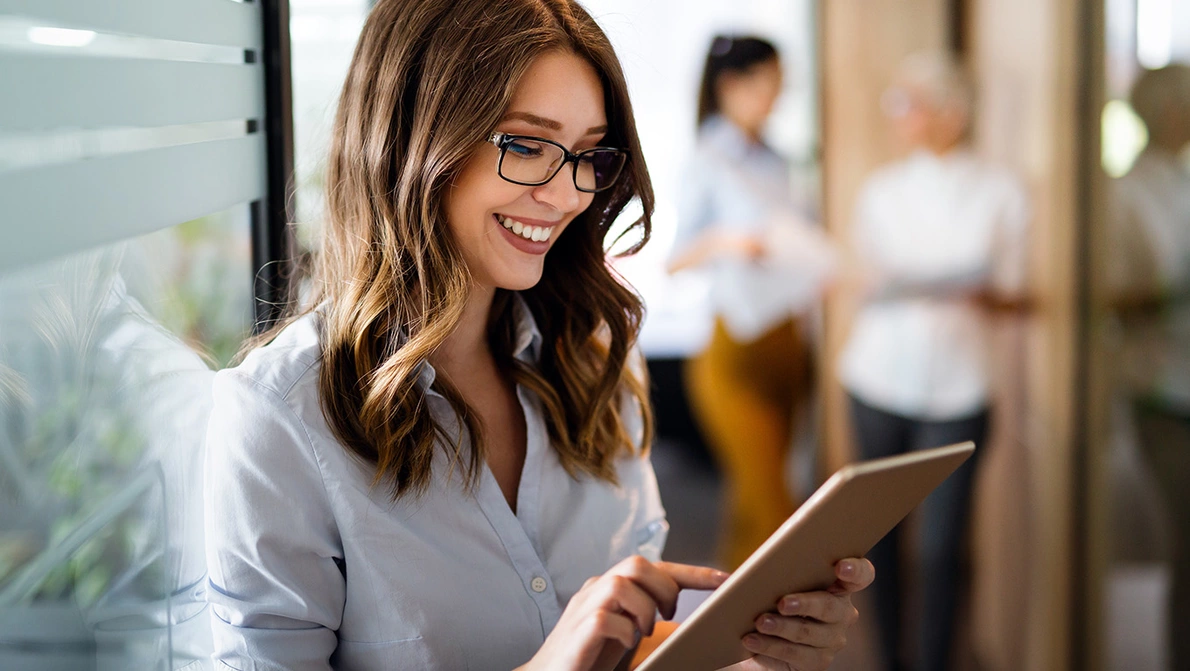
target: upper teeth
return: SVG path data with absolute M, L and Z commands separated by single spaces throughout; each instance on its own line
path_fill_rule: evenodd
M 524 223 L 502 215 L 497 215 L 499 222 L 506 228 L 528 240 L 535 241 L 544 241 L 550 239 L 553 227 L 541 227 L 528 225 Z

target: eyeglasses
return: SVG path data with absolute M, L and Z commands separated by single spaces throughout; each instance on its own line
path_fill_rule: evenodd
M 573 153 L 558 143 L 543 138 L 495 132 L 487 139 L 500 150 L 497 168 L 500 177 L 512 183 L 528 186 L 544 185 L 554 178 L 566 163 L 574 162 L 573 181 L 577 190 L 589 193 L 599 192 L 611 187 L 619 176 L 627 159 L 626 150 L 603 147 L 597 147 Z

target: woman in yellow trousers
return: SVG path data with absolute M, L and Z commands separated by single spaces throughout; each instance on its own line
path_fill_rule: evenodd
M 811 358 L 797 321 L 785 321 L 752 342 L 743 344 L 734 340 L 719 319 L 708 348 L 688 362 L 686 371 L 688 394 L 701 427 L 728 482 L 730 504 L 720 560 L 735 569 L 795 510 L 786 483 L 786 459 L 793 434 L 795 409 L 809 394 Z
M 699 99 L 699 136 L 681 185 L 678 234 L 668 267 L 670 273 L 696 267 L 711 272 L 711 299 L 717 322 L 708 347 L 688 363 L 686 381 L 692 410 L 727 480 L 728 514 L 719 560 L 728 568 L 736 567 L 778 527 L 795 508 L 785 482 L 786 455 L 793 440 L 795 409 L 809 394 L 811 357 L 801 315 L 809 311 L 818 298 L 821 259 L 792 263 L 789 258 L 829 247 L 816 227 L 805 222 L 794 203 L 787 162 L 764 143 L 761 133 L 782 86 L 779 56 L 772 44 L 756 37 L 716 37 L 708 54 Z

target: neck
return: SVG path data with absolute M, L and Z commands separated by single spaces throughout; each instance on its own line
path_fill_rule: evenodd
M 494 288 L 473 285 L 462 317 L 458 325 L 431 357 L 431 363 L 435 368 L 446 371 L 449 378 L 459 379 L 459 374 L 474 366 L 479 365 L 491 359 L 491 353 L 487 336 L 489 317 L 495 294 Z
M 963 143 L 961 138 L 951 137 L 945 137 L 943 138 L 932 138 L 925 143 L 924 148 L 936 156 L 941 157 L 947 156 L 962 147 Z
M 761 127 L 746 123 L 741 120 L 724 113 L 724 117 L 734 126 L 738 129 L 753 143 L 759 143 L 761 140 Z

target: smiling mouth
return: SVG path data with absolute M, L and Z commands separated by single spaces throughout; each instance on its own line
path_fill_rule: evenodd
M 559 227 L 555 226 L 551 227 L 543 227 L 527 225 L 522 222 L 509 217 L 497 214 L 496 218 L 499 223 L 514 234 L 533 242 L 544 242 L 550 240 L 553 231 Z

